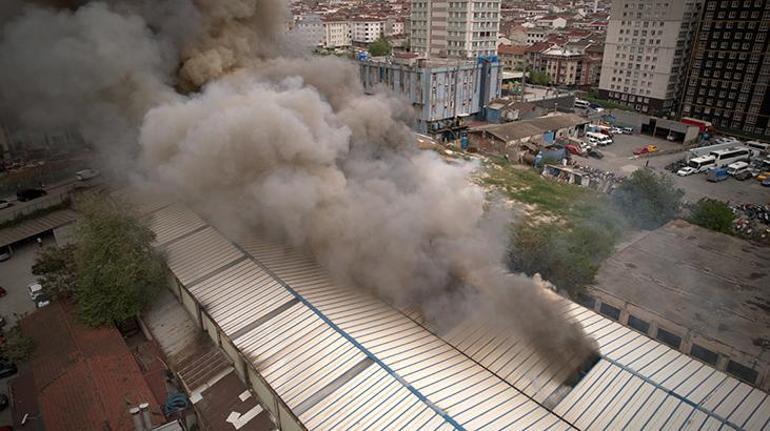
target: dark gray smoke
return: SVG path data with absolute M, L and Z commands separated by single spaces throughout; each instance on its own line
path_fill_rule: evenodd
M 484 192 L 467 179 L 475 164 L 446 164 L 434 153 L 415 150 L 415 137 L 406 125 L 413 111 L 407 103 L 385 94 L 365 96 L 354 64 L 333 58 L 287 58 L 278 54 L 287 5 L 282 0 L 200 0 L 194 3 L 201 24 L 198 33 L 181 30 L 174 37 L 162 34 L 170 18 L 161 16 L 151 32 L 141 17 L 153 8 L 131 13 L 95 3 L 66 14 L 34 10 L 7 27 L 1 48 L 16 54 L 0 59 L 0 67 L 22 65 L 27 75 L 13 82 L 20 88 L 2 90 L 1 96 L 22 94 L 28 97 L 18 108 L 27 121 L 39 121 L 50 108 L 55 114 L 48 122 L 66 121 L 91 130 L 101 140 L 134 124 L 138 128 L 143 164 L 149 176 L 215 217 L 221 224 L 265 231 L 312 251 L 338 281 L 371 290 L 400 306 L 418 306 L 428 318 L 445 328 L 460 319 L 476 319 L 527 338 L 541 355 L 576 366 L 594 350 L 577 325 L 562 320 L 553 299 L 531 279 L 503 271 L 509 217 L 487 208 Z M 56 110 L 67 102 L 100 120 L 86 122 L 78 116 Z M 181 64 L 177 81 L 172 79 L 167 60 L 168 46 L 176 47 L 176 64 Z M 183 97 L 170 89 L 180 81 L 189 88 L 203 86 L 200 93 Z M 120 29 L 121 41 L 100 33 L 103 28 Z M 101 106 L 108 106 L 115 115 L 99 117 Z M 81 47 L 97 51 L 91 58 L 83 58 Z M 33 35 L 32 28 L 42 29 L 44 37 Z M 73 53 L 85 66 L 67 57 Z

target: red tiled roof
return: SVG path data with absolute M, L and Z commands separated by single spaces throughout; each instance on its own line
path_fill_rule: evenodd
M 71 306 L 56 302 L 26 317 L 21 321 L 22 331 L 34 340 L 36 347 L 31 363 L 32 371 L 41 411 L 47 430 L 91 430 L 132 431 L 133 427 L 127 409 L 142 402 L 150 402 L 151 410 L 157 412 L 159 405 L 142 376 L 141 371 L 119 332 L 114 328 L 90 328 L 76 321 Z
M 531 45 L 527 47 L 527 52 L 541 52 L 549 48 L 554 45 L 550 42 L 543 41 L 545 42 L 538 42 Z
M 506 54 L 515 55 L 523 55 L 527 53 L 529 47 L 526 45 L 498 45 L 498 54 L 502 55 Z

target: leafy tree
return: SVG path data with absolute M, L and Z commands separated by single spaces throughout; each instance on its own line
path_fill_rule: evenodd
M 23 362 L 29 359 L 34 349 L 34 343 L 31 338 L 23 334 L 18 323 L 16 323 L 12 328 L 4 332 L 5 341 L 0 346 L 0 356 L 7 359 L 12 362 Z
M 688 221 L 699 226 L 715 231 L 729 234 L 733 233 L 733 223 L 735 216 L 731 209 L 725 202 L 707 198 L 703 198 L 696 203 L 691 209 L 690 216 Z
M 536 85 L 550 85 L 550 78 L 547 73 L 541 71 L 535 70 L 529 71 L 528 77 L 530 82 Z
M 38 277 L 38 280 L 46 293 L 53 298 L 63 298 L 70 297 L 75 286 L 77 275 L 74 257 L 75 245 L 67 245 L 63 247 L 48 247 L 42 250 L 38 255 L 32 269 L 32 273 Z
M 572 297 L 576 297 L 586 285 L 593 283 L 602 261 L 612 253 L 618 233 L 615 228 L 592 222 L 584 222 L 568 229 L 559 228 L 551 225 L 534 227 L 520 226 L 515 229 L 509 254 L 509 265 L 513 271 L 525 273 L 531 275 L 538 273 L 558 288 L 566 290 Z
M 628 177 L 612 194 L 612 202 L 621 213 L 625 215 L 628 220 L 637 227 L 643 229 L 651 229 L 659 227 L 677 216 L 680 209 L 684 192 L 680 189 L 676 188 L 671 178 L 663 174 L 657 174 L 649 169 L 638 169 Z
M 376 57 L 389 55 L 392 51 L 392 47 L 390 43 L 382 37 L 380 37 L 368 46 L 368 51 L 370 55 Z
M 155 235 L 129 212 L 109 202 L 93 199 L 80 203 L 78 208 L 82 215 L 78 228 L 78 244 L 74 254 L 77 271 L 77 282 L 74 291 L 74 299 L 80 316 L 88 325 L 97 326 L 124 320 L 141 311 L 150 302 L 163 286 L 166 280 L 165 266 L 162 257 L 151 245 Z

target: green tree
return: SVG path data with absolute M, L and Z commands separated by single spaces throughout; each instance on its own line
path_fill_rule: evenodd
M 735 216 L 727 203 L 717 200 L 707 198 L 703 198 L 696 203 L 691 209 L 688 221 L 699 226 L 715 231 L 729 234 L 733 234 L 733 223 Z
M 530 82 L 536 85 L 550 85 L 550 78 L 547 73 L 541 71 L 535 70 L 531 70 L 528 75 L 528 78 Z
M 12 362 L 23 362 L 28 360 L 34 350 L 34 343 L 31 338 L 23 334 L 18 323 L 16 323 L 11 329 L 4 332 L 5 341 L 0 346 L 0 356 Z
M 78 244 L 74 254 L 77 271 L 77 282 L 74 291 L 74 298 L 80 317 L 88 324 L 95 326 L 105 325 L 124 320 L 143 310 L 159 291 L 166 281 L 165 265 L 162 257 L 152 246 L 155 234 L 124 208 L 103 200 L 92 199 L 80 203 L 77 208 L 82 215 L 77 232 Z
M 676 188 L 671 178 L 663 174 L 657 174 L 649 169 L 638 169 L 628 177 L 621 184 L 612 194 L 612 201 L 616 208 L 635 226 L 642 229 L 654 229 L 676 217 L 680 209 L 684 192 L 680 189 Z
M 382 37 L 380 37 L 377 39 L 368 46 L 368 51 L 370 55 L 376 57 L 389 55 L 392 51 L 392 47 L 390 43 Z
M 618 233 L 615 228 L 587 221 L 568 229 L 561 228 L 550 225 L 537 227 L 519 226 L 515 229 L 509 254 L 509 267 L 516 272 L 522 272 L 531 275 L 538 273 L 557 287 L 566 291 L 573 297 L 577 297 L 585 286 L 593 283 L 602 261 L 612 253 Z
M 38 277 L 38 280 L 46 293 L 53 298 L 63 298 L 70 297 L 76 284 L 77 274 L 74 256 L 75 245 L 67 245 L 63 247 L 47 247 L 39 253 L 32 267 L 32 273 Z

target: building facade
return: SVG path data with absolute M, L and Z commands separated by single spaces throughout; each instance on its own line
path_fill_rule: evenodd
M 350 22 L 351 30 L 351 38 L 353 42 L 369 44 L 373 42 L 384 35 L 385 22 L 380 20 L 358 19 Z
M 770 137 L 770 92 L 768 88 L 770 81 L 770 41 L 768 37 L 770 22 L 770 1 L 741 1 L 705 0 L 697 39 L 695 43 L 692 62 L 681 108 L 681 116 L 693 117 L 712 122 L 719 129 L 752 136 Z
M 424 59 L 381 61 L 365 60 L 360 62 L 360 75 L 366 92 L 373 92 L 377 88 L 384 86 L 410 100 L 417 114 L 415 129 L 422 133 L 437 134 L 455 130 L 462 124 L 463 119 L 479 114 L 490 100 L 500 97 L 501 92 L 502 66 L 493 56 L 490 60 L 482 59 L 476 61 Z
M 299 17 L 295 24 L 294 30 L 298 32 L 301 36 L 303 43 L 308 46 L 324 46 L 324 25 L 319 15 L 317 14 L 306 14 Z
M 607 34 L 599 87 L 601 96 L 617 103 L 625 105 L 635 110 L 660 116 L 675 113 L 680 94 L 684 83 L 701 4 L 701 0 L 685 0 L 662 3 L 649 0 L 613 0 Z
M 332 21 L 328 21 L 324 20 L 323 25 L 323 46 L 326 48 L 333 48 L 346 47 L 350 46 L 352 41 L 351 36 L 351 27 L 349 22 L 336 20 Z
M 498 56 L 505 70 L 518 71 L 524 71 L 527 69 L 528 61 L 527 46 L 523 45 L 500 45 L 498 48 Z
M 430 57 L 442 57 L 473 58 L 495 54 L 499 29 L 500 13 L 500 0 L 478 1 L 469 0 L 449 1 L 425 0 L 413 0 L 411 6 L 410 24 L 411 30 L 410 39 L 412 51 Z

